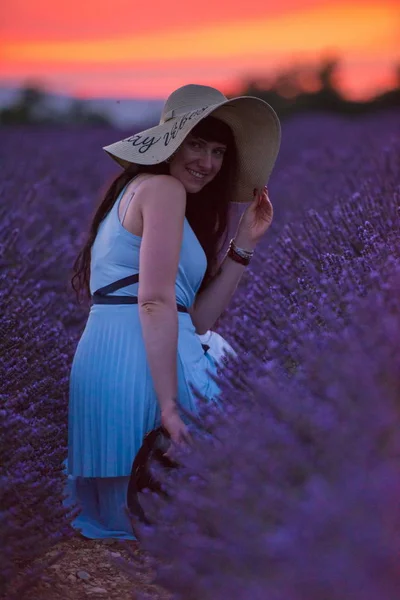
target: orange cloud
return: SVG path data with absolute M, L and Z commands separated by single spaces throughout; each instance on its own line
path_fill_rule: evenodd
M 56 10 L 54 0 L 13 0 L 7 4 L 7 10 L 3 10 L 0 21 L 0 35 L 3 40 L 13 41 L 56 40 L 93 40 L 109 36 L 109 38 L 135 36 L 139 33 L 146 35 L 150 33 L 158 33 L 167 30 L 175 31 L 185 29 L 191 31 L 193 24 L 200 25 L 212 23 L 222 25 L 228 20 L 238 21 L 251 15 L 255 19 L 269 17 L 296 10 L 300 5 L 302 9 L 324 3 L 328 3 L 333 0 L 282 0 L 278 3 L 274 0 L 229 0 L 229 7 L 226 0 L 201 0 L 201 4 L 191 3 L 186 0 L 151 0 L 151 2 L 140 2 L 136 0 L 72 0 L 57 3 Z
M 93 40 L 31 42 L 9 42 L 4 45 L 3 52 L 8 61 L 16 62 L 20 61 L 58 63 L 69 61 L 99 63 L 103 65 L 130 61 L 173 60 L 181 58 L 211 60 L 219 58 L 235 58 L 247 54 L 270 55 L 274 56 L 309 55 L 327 48 L 341 52 L 362 51 L 370 54 L 394 52 L 398 31 L 396 6 L 389 4 L 350 5 L 342 3 L 336 5 L 324 6 L 261 19 L 195 27 L 190 30 L 138 35 L 122 38 Z
M 246 18 L 240 18 L 239 9 L 244 13 L 243 4 L 232 0 L 231 21 L 223 18 L 216 8 L 212 23 L 206 22 L 211 12 L 202 10 L 198 20 L 192 17 L 190 26 L 182 26 L 176 13 L 162 13 L 166 5 L 164 0 L 156 0 L 156 5 L 164 16 L 169 14 L 168 23 L 177 23 L 162 30 L 134 27 L 129 34 L 117 30 L 111 18 L 112 10 L 101 16 L 108 16 L 113 25 L 106 37 L 104 22 L 97 13 L 90 22 L 90 35 L 86 37 L 77 33 L 83 22 L 77 21 L 78 29 L 70 39 L 44 39 L 13 41 L 8 35 L 2 45 L 3 63 L 0 67 L 0 77 L 9 81 L 28 76 L 40 78 L 60 90 L 65 89 L 81 95 L 152 95 L 165 96 L 177 86 L 192 81 L 234 89 L 235 85 L 245 75 L 262 75 L 296 62 L 316 61 L 327 52 L 342 59 L 343 68 L 342 89 L 354 96 L 373 91 L 374 86 L 383 88 L 391 84 L 389 68 L 398 57 L 397 43 L 399 30 L 397 5 L 388 0 L 379 3 L 375 0 L 365 3 L 306 1 L 299 9 L 296 0 L 281 1 L 282 8 L 271 11 L 265 7 L 269 0 L 247 0 L 248 4 L 260 11 L 263 6 L 264 14 L 255 18 L 256 11 L 246 11 Z M 65 17 L 72 28 L 71 14 L 65 9 Z M 143 9 L 138 20 L 145 15 L 147 20 L 151 11 Z M 94 0 L 86 0 L 86 11 Z M 119 6 L 127 0 L 114 0 Z M 289 4 L 293 10 L 282 12 Z M 202 0 L 206 4 L 215 0 Z M 94 35 L 97 26 L 98 34 Z

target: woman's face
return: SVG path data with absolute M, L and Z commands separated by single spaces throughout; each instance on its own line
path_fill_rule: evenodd
M 226 145 L 216 142 L 210 142 L 198 137 L 189 134 L 169 164 L 170 170 L 170 174 L 181 181 L 188 193 L 194 193 L 198 192 L 206 185 L 211 182 L 220 170 L 222 166 Z

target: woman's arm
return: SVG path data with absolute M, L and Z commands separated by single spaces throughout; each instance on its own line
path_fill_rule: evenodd
M 138 294 L 139 314 L 148 362 L 157 398 L 162 412 L 169 410 L 174 407 L 178 391 L 177 368 L 178 318 L 176 303 L 175 284 L 182 240 L 186 202 L 186 193 L 182 184 L 177 180 L 167 175 L 158 175 L 143 181 L 136 194 L 143 220 L 143 232 L 140 253 L 140 262 L 139 266 L 140 278 Z
M 197 333 L 201 335 L 212 329 L 217 320 L 228 306 L 246 267 L 234 261 L 227 254 L 221 264 L 216 274 L 207 287 L 201 293 L 197 295 L 194 304 L 190 312 Z M 237 246 L 250 251 L 254 250 L 256 244 L 244 236 L 239 234 L 235 236 L 235 242 Z

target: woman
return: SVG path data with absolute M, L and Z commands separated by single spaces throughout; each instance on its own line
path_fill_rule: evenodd
M 211 329 L 228 304 L 259 240 L 271 224 L 272 208 L 264 185 L 270 174 L 278 152 L 280 140 L 279 122 L 271 107 L 257 98 L 243 97 L 230 100 L 209 86 L 187 85 L 175 91 L 166 102 L 159 125 L 104 148 L 125 170 L 112 184 L 93 219 L 88 240 L 74 266 L 73 286 L 78 295 L 86 293 L 93 301 L 88 320 L 74 357 L 70 378 L 68 480 L 69 501 L 81 503 L 82 511 L 73 524 L 87 538 L 114 537 L 136 539 L 124 509 L 132 463 L 147 432 L 162 424 L 175 444 L 188 441 L 189 434 L 177 404 L 196 412 L 195 387 L 207 400 L 217 402 L 219 389 L 208 372 L 216 372 L 217 363 L 198 338 Z M 229 202 L 250 202 L 241 219 L 236 236 L 220 266 L 216 256 L 227 236 Z

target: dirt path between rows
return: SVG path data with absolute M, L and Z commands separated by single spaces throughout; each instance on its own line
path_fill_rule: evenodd
M 89 598 L 94 600 L 102 598 L 106 600 L 136 600 L 138 591 L 145 595 L 150 600 L 167 600 L 171 597 L 163 590 L 151 584 L 152 574 L 147 557 L 140 551 L 138 542 L 132 541 L 121 542 L 117 540 L 89 540 L 78 534 L 72 538 L 55 546 L 35 564 L 55 558 L 61 551 L 65 554 L 44 571 L 39 583 L 27 591 L 26 597 L 30 600 L 85 600 Z M 112 561 L 122 558 L 131 559 L 131 552 L 142 560 L 143 570 L 135 571 L 133 577 L 129 576 Z M 18 580 L 11 586 L 15 592 L 18 588 Z

